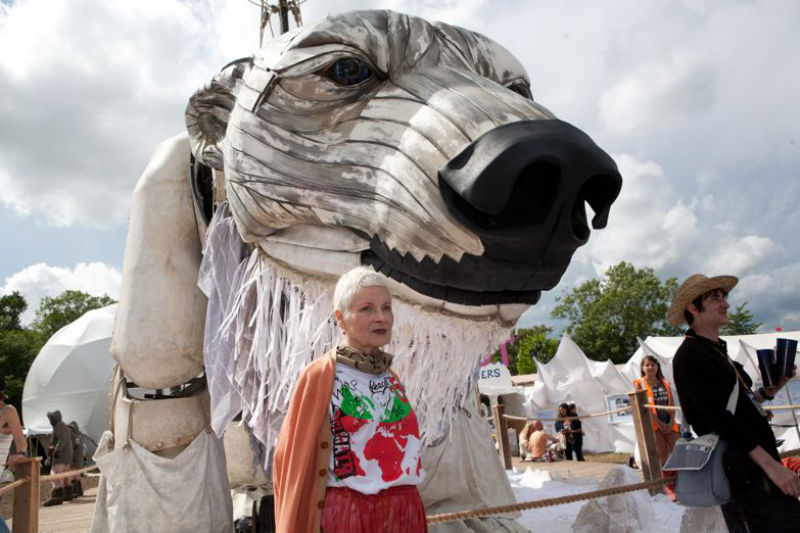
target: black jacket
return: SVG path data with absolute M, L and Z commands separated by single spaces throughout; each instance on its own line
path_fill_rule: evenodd
M 697 435 L 715 432 L 733 448 L 746 454 L 758 445 L 779 461 L 774 434 L 765 417 L 761 414 L 751 398 L 752 380 L 739 363 L 733 362 L 748 388 L 740 386 L 735 415 L 731 415 L 725 408 L 737 377 L 730 363 L 726 361 L 727 349 L 724 341 L 714 342 L 688 329 L 686 338 L 677 351 L 672 363 L 674 382 L 685 418 Z

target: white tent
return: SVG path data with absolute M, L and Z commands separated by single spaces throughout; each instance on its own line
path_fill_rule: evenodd
M 110 418 L 109 397 L 112 372 L 115 362 L 109 352 L 116 308 L 115 304 L 103 308 L 90 311 L 58 331 L 49 339 L 35 359 L 26 378 L 23 393 L 22 408 L 23 424 L 30 433 L 37 434 L 50 433 L 52 428 L 45 414 L 50 411 L 60 410 L 65 422 L 76 421 L 82 432 L 97 442 L 104 431 L 108 429 Z
M 552 416 L 561 402 L 575 402 L 579 415 L 602 412 L 608 410 L 607 396 L 624 395 L 632 389 L 632 382 L 620 373 L 610 361 L 600 362 L 589 360 L 568 334 L 564 333 L 555 356 L 547 363 L 537 363 L 538 372 L 537 379 L 533 386 L 525 389 L 525 406 L 528 416 L 534 418 L 548 414 Z M 605 451 L 614 450 L 621 453 L 632 453 L 634 442 L 632 423 L 625 421 L 612 423 L 612 416 L 582 418 L 582 424 L 584 432 L 584 449 L 591 451 Z
M 672 383 L 672 359 L 684 337 L 648 337 L 619 371 L 610 361 L 600 362 L 589 360 L 566 332 L 553 359 L 547 363 L 538 363 L 538 375 L 533 387 L 524 388 L 526 415 L 532 418 L 551 416 L 560 402 L 575 402 L 579 415 L 602 412 L 619 405 L 613 396 L 624 396 L 633 389 L 633 380 L 640 376 L 640 361 L 645 354 L 654 355 L 660 362 L 666 378 Z M 603 416 L 581 419 L 585 433 L 584 448 L 591 451 L 615 451 L 621 453 L 634 453 L 635 436 L 630 416 Z M 733 359 L 743 364 L 749 375 L 757 382 L 760 375 L 757 369 L 755 350 L 774 347 L 778 338 L 800 339 L 800 332 L 775 332 L 760 334 L 722 337 L 728 344 L 728 351 Z M 794 429 L 779 426 L 795 424 L 791 411 L 774 412 L 775 434 L 786 441 L 781 449 L 797 449 L 799 439 Z M 790 383 L 793 403 L 800 403 L 800 380 L 796 379 Z M 784 393 L 765 405 L 785 405 L 790 403 L 788 395 Z
M 721 338 L 726 341 L 731 358 L 744 365 L 745 370 L 756 380 L 758 376 L 755 349 L 774 348 L 778 338 L 786 338 L 800 340 L 800 332 L 771 332 L 759 334 L 735 336 L 722 336 Z M 655 353 L 661 362 L 663 371 L 668 380 L 672 380 L 671 360 L 685 337 L 649 337 L 643 342 L 626 364 L 621 372 L 631 380 L 640 376 L 639 367 L 642 356 L 648 353 Z

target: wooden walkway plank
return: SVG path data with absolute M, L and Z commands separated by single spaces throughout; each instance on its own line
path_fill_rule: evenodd
M 39 507 L 38 525 L 41 532 L 48 533 L 77 533 L 86 532 L 90 530 L 97 490 L 96 487 L 85 490 L 84 496 L 59 505 L 48 507 Z M 9 521 L 10 527 L 13 521 Z

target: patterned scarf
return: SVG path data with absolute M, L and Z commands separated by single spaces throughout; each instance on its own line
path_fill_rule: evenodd
M 342 345 L 338 345 L 336 349 L 336 356 L 337 363 L 341 363 L 366 373 L 377 375 L 388 370 L 392 362 L 393 356 L 379 349 L 375 354 L 367 354 L 348 346 Z

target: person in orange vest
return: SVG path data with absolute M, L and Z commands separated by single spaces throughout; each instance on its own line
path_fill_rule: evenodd
M 648 403 L 656 405 L 674 406 L 673 396 L 669 382 L 664 378 L 659 361 L 651 355 L 645 355 L 640 363 L 641 378 L 634 380 L 634 385 L 637 390 L 646 390 L 648 398 Z M 674 411 L 652 408 L 651 413 L 655 434 L 656 449 L 662 468 L 670 454 L 679 436 L 679 428 L 675 420 Z

